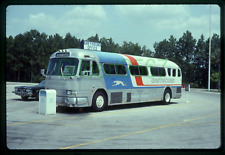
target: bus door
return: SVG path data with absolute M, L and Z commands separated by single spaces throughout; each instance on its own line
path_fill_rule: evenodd
M 78 82 L 79 84 L 79 89 L 82 95 L 83 94 L 85 96 L 92 93 L 92 90 L 96 89 L 100 82 L 99 75 L 99 68 L 96 61 L 94 60 L 82 60 L 82 62 L 80 68 L 79 77 L 80 77 Z

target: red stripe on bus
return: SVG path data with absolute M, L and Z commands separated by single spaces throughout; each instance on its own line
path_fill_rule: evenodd
M 136 82 L 138 86 L 144 86 L 142 79 L 143 78 L 139 76 L 135 76 Z
M 137 63 L 136 59 L 131 56 L 127 55 L 124 56 L 128 57 L 132 65 L 138 65 L 138 61 Z
M 135 76 L 136 84 L 139 86 L 145 86 L 143 84 L 142 77 L 140 76 Z M 124 56 L 128 57 L 132 65 L 138 65 L 138 63 L 135 58 L 131 57 L 133 56 L 126 55 Z
M 166 84 L 159 84 L 145 85 L 143 83 L 142 77 L 140 76 L 135 76 L 135 78 L 137 86 L 181 86 L 181 84 L 174 84 L 170 85 Z M 127 57 L 128 57 L 132 65 L 138 65 L 138 63 L 135 58 L 129 55 L 122 54 Z

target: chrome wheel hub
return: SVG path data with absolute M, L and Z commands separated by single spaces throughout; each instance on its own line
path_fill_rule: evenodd
M 168 93 L 166 93 L 165 97 L 165 101 L 168 102 L 170 101 L 170 94 Z
M 104 99 L 103 96 L 98 96 L 96 100 L 96 104 L 98 108 L 99 108 L 103 107 L 104 103 Z

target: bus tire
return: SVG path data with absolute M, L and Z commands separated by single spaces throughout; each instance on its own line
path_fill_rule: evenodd
M 107 104 L 107 98 L 105 94 L 106 93 L 104 93 L 101 91 L 97 91 L 94 96 L 92 100 L 92 108 L 94 111 L 99 112 L 103 110 Z
M 169 104 L 171 100 L 172 95 L 170 89 L 166 89 L 164 92 L 163 99 L 163 103 L 165 104 Z

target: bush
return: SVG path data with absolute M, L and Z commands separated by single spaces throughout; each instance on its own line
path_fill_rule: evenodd
M 191 83 L 190 86 L 192 88 L 199 88 L 199 85 L 196 83 Z

